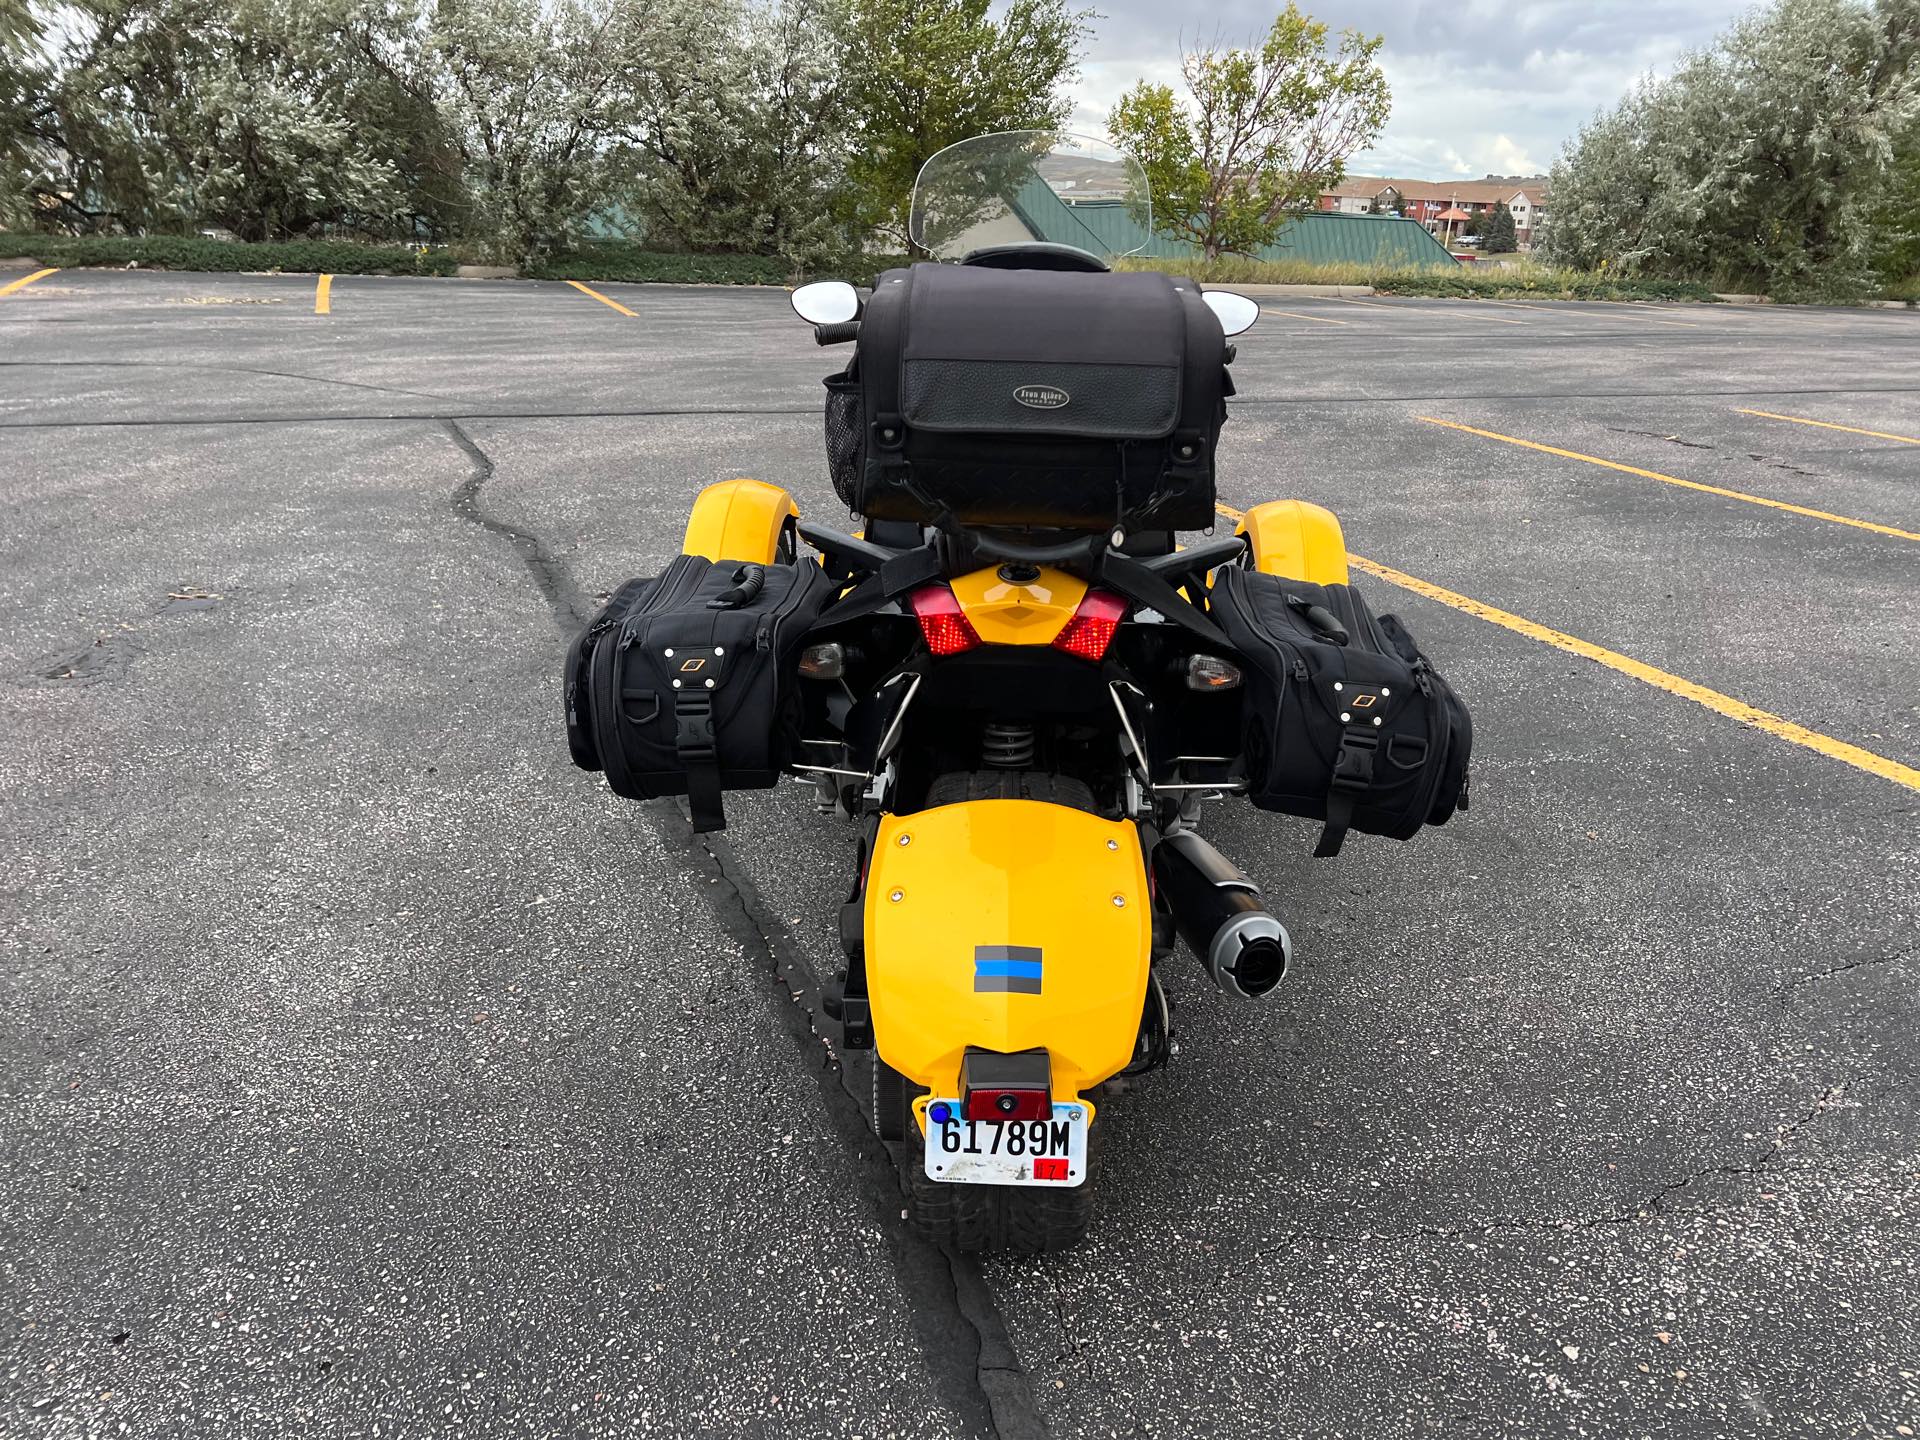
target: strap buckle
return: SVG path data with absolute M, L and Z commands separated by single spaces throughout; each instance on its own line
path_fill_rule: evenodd
M 674 701 L 676 751 L 683 759 L 695 763 L 711 761 L 717 758 L 711 696 L 704 692 L 683 692 L 675 694 Z

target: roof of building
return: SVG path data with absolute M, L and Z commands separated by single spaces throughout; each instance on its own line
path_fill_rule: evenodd
M 1539 177 L 1521 180 L 1434 181 L 1389 177 L 1350 176 L 1322 193 L 1336 197 L 1371 198 L 1391 188 L 1405 200 L 1473 204 L 1488 204 L 1510 201 L 1518 194 L 1525 194 L 1530 205 L 1540 205 L 1546 194 L 1546 180 Z

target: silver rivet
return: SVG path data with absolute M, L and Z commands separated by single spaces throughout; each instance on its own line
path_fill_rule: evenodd
M 911 843 L 911 835 L 907 833 L 901 833 L 897 839 L 897 845 L 904 847 Z
M 1375 727 L 1380 727 L 1382 724 L 1382 717 L 1375 716 L 1372 722 Z
M 1343 723 L 1347 723 L 1351 721 L 1351 714 L 1348 712 L 1342 712 L 1340 717 Z
M 1344 687 L 1342 682 L 1334 682 L 1333 689 L 1337 692 L 1342 691 Z
M 677 689 L 682 687 L 682 682 L 680 679 L 676 678 L 672 681 L 672 686 Z
M 1382 686 L 1380 693 L 1382 698 L 1390 697 L 1391 693 L 1390 688 Z
M 715 680 L 709 678 L 704 683 L 706 688 L 711 689 L 715 687 Z
M 1112 898 L 1112 904 L 1117 908 L 1124 908 L 1126 904 L 1126 900 L 1124 896 L 1116 893 Z
M 671 647 L 664 649 L 663 654 L 665 658 L 672 658 L 674 655 L 674 651 Z
M 897 903 L 903 900 L 905 891 L 898 889 L 891 891 L 889 897 L 890 901 Z
M 714 655 L 717 657 L 724 655 L 724 648 L 719 646 L 714 646 Z
M 1106 843 L 1107 848 L 1111 851 L 1116 851 L 1120 848 L 1117 840 L 1113 839 L 1109 839 Z

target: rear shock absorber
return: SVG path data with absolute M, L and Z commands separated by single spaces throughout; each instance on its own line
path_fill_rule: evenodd
M 982 760 L 987 767 L 1019 770 L 1030 768 L 1034 762 L 1036 747 L 1034 727 L 1030 724 L 991 721 L 984 726 L 981 740 Z

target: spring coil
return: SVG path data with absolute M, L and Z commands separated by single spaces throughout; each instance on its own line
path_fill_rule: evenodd
M 1032 765 L 1036 749 L 1034 728 L 1030 725 L 998 722 L 989 722 L 984 726 L 981 743 L 983 764 L 993 768 L 1024 769 Z

